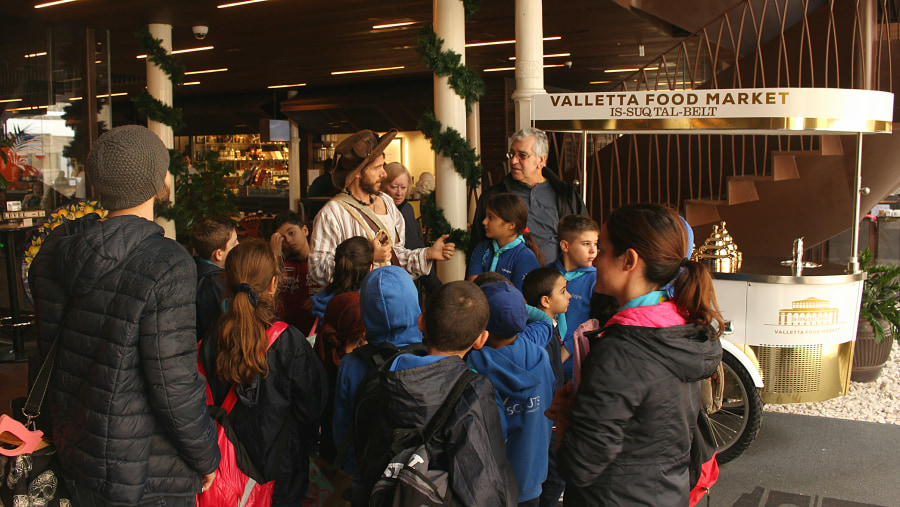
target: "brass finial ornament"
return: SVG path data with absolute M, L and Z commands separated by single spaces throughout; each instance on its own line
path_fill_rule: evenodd
M 735 272 L 740 268 L 742 260 L 742 255 L 729 232 L 726 230 L 726 222 L 723 221 L 714 226 L 711 234 L 700 247 L 693 254 L 692 259 L 707 265 L 711 271 L 720 272 Z

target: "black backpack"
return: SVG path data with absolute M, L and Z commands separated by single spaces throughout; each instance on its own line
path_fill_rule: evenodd
M 393 440 L 386 460 L 381 460 L 383 465 L 381 475 L 372 487 L 368 505 L 372 507 L 437 506 L 461 505 L 454 497 L 451 486 L 449 472 L 434 467 L 429 449 L 429 445 L 436 433 L 442 430 L 465 389 L 477 374 L 467 369 L 457 380 L 448 396 L 423 430 L 400 428 L 395 428 L 392 433 Z

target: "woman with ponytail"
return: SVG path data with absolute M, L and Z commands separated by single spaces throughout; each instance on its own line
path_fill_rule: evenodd
M 327 401 L 325 371 L 302 332 L 291 326 L 277 323 L 274 314 L 279 279 L 278 262 L 268 245 L 261 240 L 253 239 L 241 243 L 230 252 L 225 264 L 225 283 L 232 293 L 232 299 L 226 301 L 227 308 L 219 320 L 215 338 L 203 340 L 200 345 L 200 362 L 205 371 L 214 403 L 220 407 L 232 385 L 239 400 L 228 416 L 236 438 L 246 449 L 251 462 L 267 482 L 275 480 L 272 505 L 301 505 L 308 485 L 308 454 L 317 437 L 319 421 Z
M 524 278 L 529 272 L 542 266 L 545 258 L 527 229 L 528 209 L 517 195 L 509 193 L 498 193 L 490 196 L 486 204 L 486 215 L 483 222 L 486 239 L 477 245 L 470 256 L 467 277 L 471 281 L 480 274 L 486 272 L 496 272 L 505 276 L 521 291 Z
M 704 265 L 687 259 L 684 252 L 690 252 L 685 222 L 672 210 L 656 204 L 627 205 L 614 211 L 601 229 L 598 246 L 596 291 L 615 297 L 621 307 L 594 342 L 583 364 L 577 393 L 570 382 L 557 394 L 548 415 L 555 419 L 561 434 L 557 471 L 568 481 L 565 494 L 566 505 L 688 505 L 691 435 L 701 406 L 699 381 L 713 374 L 721 359 L 722 349 L 718 337 L 724 325 L 717 306 L 711 277 Z M 672 281 L 673 297 L 663 289 Z

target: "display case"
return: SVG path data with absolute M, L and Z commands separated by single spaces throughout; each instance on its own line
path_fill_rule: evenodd
M 263 197 L 288 197 L 289 178 L 288 165 L 289 151 L 288 142 L 261 142 L 259 134 L 240 134 L 238 135 L 225 135 L 193 136 L 191 151 L 193 160 L 202 160 L 206 152 L 213 151 L 219 154 L 218 160 L 230 168 L 229 186 L 237 195 Z

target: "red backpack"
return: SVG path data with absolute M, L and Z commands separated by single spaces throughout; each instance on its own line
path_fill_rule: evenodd
M 274 489 L 274 480 L 261 484 L 262 476 L 251 463 L 244 447 L 235 437 L 227 417 L 238 400 L 235 390 L 235 385 L 231 386 L 221 406 L 215 405 L 206 372 L 198 357 L 198 370 L 207 380 L 206 391 L 208 408 L 217 428 L 217 437 L 221 458 L 216 477 L 209 490 L 196 495 L 196 503 L 198 507 L 218 507 L 226 505 L 244 507 L 270 507 L 272 503 L 272 496 Z M 268 344 L 267 350 L 289 325 L 278 320 L 267 330 Z

